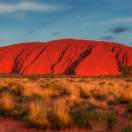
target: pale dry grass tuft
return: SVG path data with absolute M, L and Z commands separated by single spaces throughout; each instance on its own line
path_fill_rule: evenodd
M 60 100 L 54 103 L 54 109 L 53 107 L 54 111 L 60 120 L 64 125 L 64 126 L 68 126 L 70 124 L 71 120 L 71 118 L 69 114 L 70 108 L 70 102 L 66 99 L 60 99 Z
M 35 86 L 31 87 L 33 86 L 24 85 L 26 86 L 21 89 L 21 94 L 24 96 L 32 96 L 34 94 L 42 95 L 43 97 L 43 90 L 39 87 Z
M 48 123 L 46 112 L 44 107 L 43 106 L 43 102 L 41 101 L 32 101 L 29 105 L 29 109 L 28 113 L 29 111 L 28 120 L 34 124 L 35 125 L 39 126 L 43 126 L 44 127 L 49 125 L 49 121 Z
M 2 95 L 1 101 L 3 109 L 8 110 L 12 110 L 13 109 L 15 104 L 13 96 L 9 93 L 6 93 Z

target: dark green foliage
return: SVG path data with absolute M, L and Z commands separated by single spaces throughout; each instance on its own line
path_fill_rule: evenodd
M 95 99 L 100 100 L 105 100 L 107 96 L 99 93 L 100 92 L 94 91 L 92 89 L 91 94 Z
M 73 124 L 78 127 L 85 128 L 87 128 L 88 126 L 88 128 L 92 126 L 90 125 L 89 120 L 89 113 L 87 112 L 77 111 L 75 111 L 71 113 L 71 116 L 73 120 Z
M 62 83 L 50 83 L 52 84 L 48 84 L 47 88 L 51 88 L 55 90 L 55 91 L 59 91 L 57 93 L 53 93 L 51 96 L 52 99 L 56 98 L 60 98 L 61 97 L 70 95 L 70 92 L 68 90 L 66 85 Z
M 10 115 L 15 117 L 15 118 L 20 120 L 24 120 L 28 114 L 28 111 L 22 107 L 21 106 L 17 106 L 12 110 Z
M 5 110 L 1 107 L 0 108 L 0 116 L 5 116 L 6 114 Z
M 73 111 L 71 114 L 71 115 L 73 122 L 73 126 L 76 126 L 82 128 L 89 128 L 94 129 L 94 125 L 97 124 L 99 124 L 106 121 L 106 118 L 104 113 L 102 112 L 91 110 L 93 111 L 86 111 L 81 110 L 77 111 Z
M 21 96 L 21 88 L 17 87 L 16 89 L 12 89 L 11 91 L 13 95 L 17 96 Z
M 88 93 L 87 95 L 82 89 L 80 92 L 80 97 L 84 99 L 88 99 L 89 97 Z
M 56 130 L 63 129 L 65 126 L 63 123 L 56 114 L 57 113 L 55 113 L 51 111 L 49 113 L 48 111 L 47 118 L 51 125 L 51 128 Z
M 10 90 L 9 87 L 2 87 L 0 90 L 0 94 L 6 93 L 11 91 Z
M 130 102 L 124 98 L 121 96 L 122 97 L 118 97 L 115 99 L 118 103 L 119 104 L 128 104 Z
M 112 113 L 107 113 L 106 118 L 107 125 L 107 129 L 111 129 L 109 130 L 113 129 L 114 126 L 117 121 L 116 116 Z
M 118 105 L 120 103 L 115 99 L 111 99 L 113 100 L 109 100 L 107 101 L 108 105 Z
M 122 75 L 132 75 L 132 66 L 121 66 L 123 65 L 119 66 L 120 72 L 121 70 Z
M 29 127 L 40 129 L 43 129 L 46 128 L 37 122 L 27 119 L 24 120 Z
M 124 128 L 122 128 L 120 132 L 132 132 L 132 126 L 130 125 Z
M 127 107 L 127 111 L 128 113 L 132 113 L 132 102 L 130 102 Z

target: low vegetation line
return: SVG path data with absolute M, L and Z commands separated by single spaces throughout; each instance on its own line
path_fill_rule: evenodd
M 96 78 L 94 79 L 98 78 L 96 79 L 101 78 L 132 78 L 132 75 L 125 74 L 119 75 L 107 75 L 93 76 L 85 76 L 71 75 L 60 75 L 46 74 L 33 74 L 29 75 L 23 74 L 15 74 L 17 73 L 13 74 L 14 73 L 10 74 L 6 74 L 8 73 L 4 74 L 0 73 L 0 78 L 8 78 L 6 77 L 15 78 Z

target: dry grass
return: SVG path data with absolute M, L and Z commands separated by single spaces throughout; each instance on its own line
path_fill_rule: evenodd
M 127 121 L 129 116 L 129 123 L 130 121 L 130 115 L 132 115 L 132 110 L 131 106 L 132 102 L 132 78 L 127 79 L 97 78 L 80 78 L 82 79 L 76 78 L 42 78 L 34 80 L 26 79 L 6 78 L 0 80 L 0 108 L 5 111 L 9 114 L 21 117 L 23 119 L 29 124 L 34 127 L 44 128 L 61 129 L 69 127 L 83 127 L 99 131 L 103 131 L 109 129 L 112 131 L 116 125 L 114 124 L 118 124 L 121 122 L 116 122 L 116 114 L 117 109 L 116 106 L 119 106 L 119 114 L 120 112 L 120 105 L 124 106 L 126 110 L 122 119 Z
M 8 93 L 6 93 L 2 95 L 1 100 L 1 105 L 3 109 L 8 111 L 13 109 L 15 104 L 14 99 L 12 95 Z
M 29 111 L 29 113 L 27 118 L 29 122 L 36 126 L 40 127 L 44 127 L 49 126 L 49 121 L 48 123 L 46 112 L 44 107 L 43 109 L 43 102 L 39 101 L 33 101 L 31 102 L 30 102 L 28 110 L 29 109 L 28 113 Z

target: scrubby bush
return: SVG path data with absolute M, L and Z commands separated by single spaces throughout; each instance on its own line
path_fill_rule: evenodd
M 132 75 L 132 66 L 126 66 L 121 65 L 120 67 L 119 65 L 120 72 L 121 70 L 122 75 Z
M 91 94 L 95 99 L 100 100 L 105 100 L 107 96 L 104 94 L 100 93 L 97 91 L 91 90 Z
M 46 112 L 43 106 L 43 103 L 40 101 L 34 101 L 30 102 L 30 103 L 28 107 L 28 112 L 27 121 L 29 125 L 35 127 L 40 128 L 44 128 L 48 126 L 49 124 L 49 123 L 46 116 Z
M 116 116 L 112 113 L 107 113 L 106 115 L 107 129 L 111 129 L 109 130 L 113 129 L 113 128 L 117 121 Z
M 3 110 L 4 108 L 7 112 L 8 111 L 13 109 L 15 104 L 13 96 L 9 93 L 5 93 L 6 94 L 3 94 L 1 99 Z
M 132 126 L 129 125 L 129 126 L 122 128 L 120 132 L 132 132 Z
M 104 129 L 105 127 L 105 122 L 107 122 L 107 116 L 104 116 L 106 115 L 102 112 L 92 110 L 94 111 L 84 111 L 78 110 L 80 111 L 73 111 L 71 114 L 74 126 L 80 127 L 83 128 L 91 128 L 89 129 L 101 128 L 99 127 L 103 125 Z
M 84 90 L 80 90 L 80 98 L 84 99 L 88 99 L 89 97 L 89 96 Z
M 127 106 L 127 112 L 130 113 L 132 112 L 132 102 L 130 102 Z
M 72 119 L 73 121 L 73 125 L 78 126 L 76 127 L 87 128 L 91 127 L 91 125 L 89 121 L 89 114 L 86 110 L 85 112 L 79 111 L 73 111 L 71 114 Z
M 60 129 L 62 127 L 61 122 L 56 114 L 52 112 L 48 112 L 47 117 L 51 125 L 50 127 L 54 129 Z

